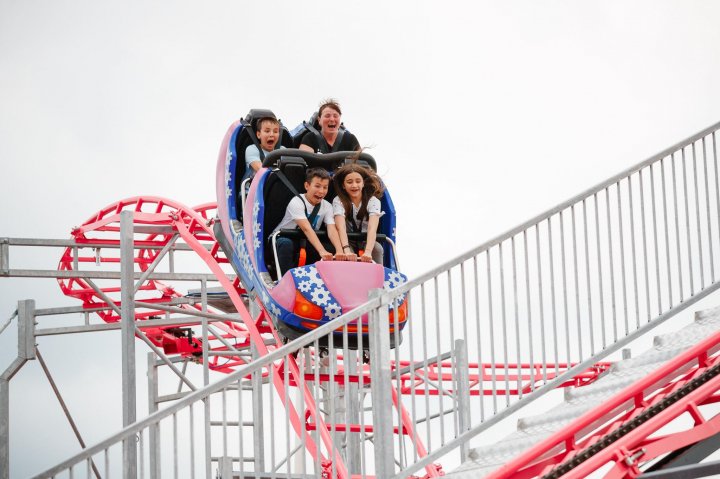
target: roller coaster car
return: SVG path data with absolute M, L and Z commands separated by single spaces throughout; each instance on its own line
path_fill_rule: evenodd
M 272 234 L 284 215 L 287 205 L 295 195 L 303 194 L 306 168 L 321 167 L 332 173 L 348 161 L 359 161 L 376 170 L 375 160 L 367 153 L 341 152 L 322 155 L 291 148 L 276 150 L 266 155 L 262 167 L 251 181 L 241 182 L 245 169 L 245 149 L 254 136 L 253 120 L 273 114 L 267 110 L 251 110 L 247 117 L 232 124 L 226 133 L 220 150 L 217 167 L 218 220 L 215 224 L 216 237 L 247 291 L 255 293 L 271 317 L 278 331 L 287 338 L 294 339 L 367 302 L 369 290 L 382 288 L 388 290 L 398 287 L 407 281 L 406 277 L 397 271 L 397 258 L 394 245 L 396 219 L 394 206 L 387 188 L 380 202 L 385 213 L 380 220 L 377 239 L 384 247 L 384 264 L 340 261 L 323 261 L 293 268 L 279 278 L 275 242 L 277 236 L 302 237 L 300 230 L 282 230 Z M 400 331 L 394 332 L 395 325 L 402 331 L 407 319 L 407 301 L 404 297 L 389 307 L 391 348 L 401 339 Z M 363 350 L 368 348 L 367 317 L 363 316 L 361 325 L 352 322 L 348 326 L 349 348 L 359 347 L 356 332 L 361 333 Z M 341 346 L 342 329 L 334 333 L 334 345 Z M 335 194 L 332 182 L 326 200 L 331 202 Z M 286 130 L 282 138 L 292 145 L 292 139 Z M 364 234 L 350 234 L 350 239 L 362 239 Z M 322 241 L 327 236 L 324 230 L 317 233 Z M 327 335 L 319 341 L 324 347 L 328 342 Z

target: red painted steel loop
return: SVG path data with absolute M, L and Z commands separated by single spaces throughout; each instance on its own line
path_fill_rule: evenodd
M 89 256 L 80 255 L 84 247 L 69 247 L 64 250 L 58 267 L 59 271 L 78 271 L 80 263 L 95 263 L 99 272 L 118 272 L 120 260 L 120 212 L 128 210 L 133 212 L 135 254 L 133 260 L 138 270 L 144 274 L 164 252 L 168 251 L 174 242 L 181 240 L 194 253 L 193 260 L 199 258 L 216 278 L 240 317 L 241 322 L 210 320 L 211 325 L 221 331 L 221 336 L 208 336 L 208 348 L 212 351 L 228 351 L 227 342 L 237 349 L 246 349 L 252 342 L 261 356 L 268 354 L 275 346 L 266 340 L 270 336 L 276 339 L 275 344 L 281 344 L 270 319 L 260 304 L 260 313 L 256 319 L 250 315 L 241 295 L 244 291 L 236 278 L 230 279 L 220 265 L 227 262 L 214 237 L 211 226 L 215 205 L 209 203 L 192 209 L 177 202 L 156 197 L 134 197 L 109 205 L 71 231 L 75 242 L 93 249 L 93 254 Z M 135 319 L 141 332 L 152 342 L 169 354 L 177 354 L 201 362 L 202 342 L 179 325 L 156 327 L 151 325 L 153 319 L 170 317 L 202 308 L 192 302 L 182 301 L 170 310 L 160 304 L 182 299 L 186 296 L 173 285 L 147 279 L 139 286 L 135 295 Z M 287 409 L 290 421 L 299 436 L 303 436 L 308 453 L 314 458 L 332 461 L 339 478 L 349 477 L 338 447 L 333 444 L 328 425 L 319 414 L 313 397 L 307 386 L 301 387 L 305 402 L 305 411 L 298 411 L 286 395 L 287 389 L 279 372 L 284 368 L 288 368 L 291 384 L 301 384 L 299 367 L 292 356 L 282 362 L 270 364 L 274 389 Z M 79 299 L 85 308 L 96 313 L 104 322 L 119 322 L 120 300 L 119 274 L 112 279 L 88 280 L 80 278 L 65 278 L 57 280 L 64 294 Z M 247 363 L 243 357 L 213 355 L 209 365 L 213 370 L 228 373 Z M 303 426 L 302 416 L 306 413 L 312 417 L 320 430 L 321 448 Z M 332 452 L 332 459 L 323 456 L 321 449 Z M 214 308 L 209 307 L 207 312 L 219 314 Z
M 63 252 L 58 267 L 59 271 L 76 271 L 82 266 L 84 271 L 93 268 L 86 265 L 94 262 L 97 271 L 119 272 L 120 252 L 120 213 L 125 210 L 133 211 L 133 224 L 139 231 L 134 234 L 135 251 L 134 260 L 137 270 L 146 272 L 165 250 L 172 250 L 179 237 L 174 222 L 182 222 L 194 237 L 204 245 L 217 263 L 228 263 L 210 229 L 216 209 L 214 203 L 208 203 L 191 208 L 177 202 L 161 198 L 144 196 L 125 199 L 109 205 L 72 230 L 73 239 L 79 244 L 88 244 L 86 248 L 67 247 Z M 167 354 L 177 354 L 198 359 L 202 349 L 201 339 L 193 335 L 191 328 L 179 324 L 160 327 L 150 325 L 153 319 L 177 316 L 184 311 L 199 311 L 202 307 L 191 300 L 176 305 L 174 311 L 146 306 L 135 308 L 135 316 L 140 328 L 152 342 Z M 57 281 L 64 294 L 80 300 L 85 308 L 94 312 L 105 322 L 111 323 L 120 321 L 120 287 L 118 279 L 87 280 L 82 278 L 62 278 Z M 146 278 L 136 291 L 135 302 L 153 304 L 168 303 L 185 297 L 186 293 L 178 289 L 183 286 Z M 249 345 L 248 328 L 242 323 L 216 320 L 213 325 L 222 331 L 222 340 L 237 346 Z M 230 372 L 247 361 L 241 357 L 212 357 L 209 367 L 214 370 Z M 209 342 L 211 350 L 228 350 L 219 337 L 211 336 Z M 241 286 L 237 280 L 232 286 L 242 294 Z M 210 307 L 208 313 L 222 313 Z M 84 253 L 89 247 L 92 254 Z

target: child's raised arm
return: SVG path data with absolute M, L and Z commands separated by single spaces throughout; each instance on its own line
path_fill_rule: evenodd
M 360 260 L 366 262 L 372 262 L 372 252 L 376 242 L 376 236 L 379 224 L 380 215 L 370 215 L 368 219 L 368 224 L 365 249 L 362 256 L 360 256 Z
M 349 244 L 349 240 L 347 234 L 346 220 L 344 215 L 335 215 L 334 217 L 340 245 L 340 249 L 336 249 L 336 259 L 338 260 L 357 261 L 357 255 Z
M 336 252 L 339 252 L 340 257 L 336 259 L 340 260 L 347 259 L 343 249 L 342 245 L 348 243 L 342 243 L 341 238 L 339 234 L 337 226 L 341 223 L 344 227 L 344 222 L 339 223 L 338 222 L 326 224 L 328 236 L 329 239 L 335 249 Z M 338 256 L 338 254 L 335 255 Z
M 303 232 L 307 239 L 316 250 L 320 256 L 322 260 L 333 260 L 333 255 L 325 249 L 322 243 L 319 239 L 315 231 L 307 219 L 294 219 L 298 226 Z M 328 235 L 335 247 L 335 242 L 333 242 L 330 231 L 335 229 L 328 226 Z M 337 232 L 335 231 L 335 237 L 337 241 Z

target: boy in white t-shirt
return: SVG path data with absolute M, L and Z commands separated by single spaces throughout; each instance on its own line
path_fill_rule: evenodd
M 326 223 L 328 237 L 335 251 L 342 251 L 339 238 L 335 224 L 332 207 L 329 202 L 324 199 L 328 191 L 330 177 L 328 172 L 321 168 L 310 168 L 306 174 L 306 180 L 304 184 L 306 192 L 293 198 L 288 205 L 284 217 L 274 231 L 299 228 L 301 229 L 312 248 L 308 248 L 307 263 L 309 264 L 318 260 L 333 260 L 333 253 L 329 252 L 317 236 L 316 232 Z M 279 236 L 276 241 L 279 266 L 278 279 L 284 273 L 297 265 L 297 255 L 300 249 L 299 240 Z

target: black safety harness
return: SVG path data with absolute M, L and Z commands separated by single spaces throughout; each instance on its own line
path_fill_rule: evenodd
M 311 212 L 308 212 L 307 207 L 307 203 L 302 199 L 301 195 L 281 170 L 278 169 L 275 173 L 277 176 L 289 190 L 303 202 L 306 217 L 310 224 L 313 230 L 315 230 L 318 219 L 318 215 L 322 202 L 320 202 L 315 206 Z M 300 259 L 299 266 L 304 266 L 305 262 L 307 241 L 303 234 L 303 238 L 299 239 L 300 254 L 299 255 Z
M 265 154 L 263 149 L 260 145 L 257 137 L 255 128 L 252 127 L 252 124 L 244 120 L 241 120 L 245 128 L 248 128 L 250 137 L 252 142 L 258 149 L 261 162 L 265 160 Z M 275 145 L 274 150 L 280 149 L 282 143 L 283 133 L 283 127 L 282 123 L 278 120 L 280 126 L 279 131 L 278 140 Z M 264 118 L 270 118 L 269 116 Z
M 323 153 L 333 153 L 339 151 L 342 139 L 344 135 L 344 129 L 339 129 L 337 137 L 332 147 L 332 149 L 323 136 L 311 123 L 307 122 L 303 122 L 306 129 L 313 134 L 316 138 L 318 142 L 318 149 Z

